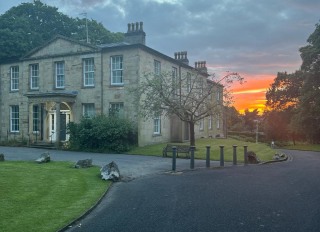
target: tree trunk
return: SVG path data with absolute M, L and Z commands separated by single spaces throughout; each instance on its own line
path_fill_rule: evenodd
M 194 129 L 195 123 L 193 122 L 189 122 L 190 134 L 190 146 L 195 146 L 195 133 Z

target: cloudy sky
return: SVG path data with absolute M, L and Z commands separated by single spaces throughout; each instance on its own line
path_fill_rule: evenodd
M 307 45 L 307 38 L 315 29 L 315 25 L 320 19 L 320 0 L 315 0 L 41 0 L 46 4 L 57 7 L 63 13 L 73 17 L 82 17 L 81 13 L 86 12 L 88 17 L 102 23 L 107 29 L 113 32 L 126 32 L 128 23 L 143 21 L 146 34 L 146 45 L 173 58 L 174 52 L 183 51 L 188 51 L 188 56 L 191 66 L 197 61 L 206 61 L 210 73 L 214 73 L 221 79 L 227 71 L 240 73 L 248 81 L 241 86 L 235 86 L 233 90 L 235 99 L 235 106 L 240 110 L 246 109 L 263 108 L 265 97 L 265 91 L 276 76 L 277 72 L 287 71 L 292 72 L 300 68 L 301 62 L 299 51 L 300 47 Z M 29 0 L 11 0 L 0 3 L 0 15 L 12 7 L 24 2 L 34 2 Z

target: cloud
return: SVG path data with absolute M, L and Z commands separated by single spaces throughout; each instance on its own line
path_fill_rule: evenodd
M 165 0 L 41 0 L 45 3 L 58 7 L 61 12 L 73 17 L 84 17 L 79 14 L 86 11 L 88 17 L 96 20 L 101 23 L 112 32 L 126 32 L 127 23 L 143 21 L 147 46 L 173 57 L 174 52 L 181 51 L 188 51 L 188 56 L 191 66 L 197 61 L 205 60 L 210 72 L 222 77 L 226 71 L 235 71 L 247 77 L 247 83 L 259 81 L 256 89 L 267 88 L 278 72 L 286 71 L 290 73 L 298 69 L 301 64 L 299 48 L 306 45 L 307 38 L 315 29 L 315 24 L 319 22 L 320 0 L 270 0 L 266 1 L 248 0 Z M 4 13 L 3 9 L 11 5 L 18 5 L 21 0 L 10 0 L 1 4 L 0 13 Z M 264 79 L 270 81 L 265 84 Z

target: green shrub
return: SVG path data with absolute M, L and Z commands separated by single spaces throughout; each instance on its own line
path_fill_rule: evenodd
M 84 118 L 78 123 L 71 122 L 68 126 L 68 131 L 70 135 L 69 144 L 69 148 L 73 150 L 98 151 L 98 152 L 109 151 L 117 152 L 118 153 L 128 151 L 131 147 L 137 143 L 137 135 L 136 130 L 133 123 L 128 120 L 119 117 L 113 116 L 108 117 L 104 115 L 100 115 L 92 118 Z

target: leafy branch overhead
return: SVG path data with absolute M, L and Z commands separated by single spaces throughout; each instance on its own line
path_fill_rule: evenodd
M 43 45 L 43 43 L 49 40 L 58 34 L 81 41 L 86 41 L 86 19 L 82 18 L 71 18 L 58 11 L 58 8 L 49 6 L 39 1 L 35 1 L 32 3 L 23 3 L 16 7 L 13 7 L 4 14 L 0 16 L 0 62 L 7 62 L 18 59 L 34 48 Z M 104 25 L 94 20 L 89 20 L 87 20 L 89 35 L 89 40 L 91 44 L 101 44 L 122 41 L 123 37 L 123 33 L 112 33 L 102 26 Z
M 190 127 L 190 142 L 193 146 L 194 127 L 195 123 L 207 117 L 214 117 L 218 118 L 222 113 L 224 103 L 229 102 L 230 100 L 230 95 L 224 89 L 224 85 L 221 84 L 222 81 L 229 84 L 236 80 L 242 82 L 243 78 L 238 73 L 230 73 L 220 80 L 215 82 L 214 78 L 209 79 L 207 74 L 194 72 L 194 73 L 188 72 L 178 77 L 172 72 L 158 74 L 150 73 L 144 74 L 140 79 L 140 83 L 130 89 L 130 96 L 133 96 L 134 102 L 138 103 L 139 113 L 146 118 L 152 118 L 162 116 L 170 117 L 174 116 L 178 117 L 181 121 L 188 123 Z

